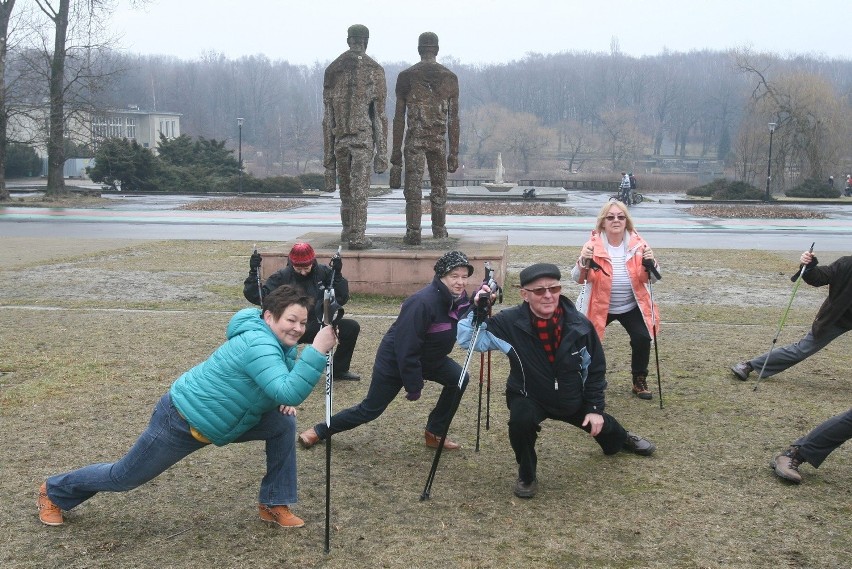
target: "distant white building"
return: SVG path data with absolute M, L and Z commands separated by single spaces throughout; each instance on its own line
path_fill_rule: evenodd
M 97 112 L 91 115 L 90 129 L 91 135 L 90 141 L 95 150 L 99 143 L 108 138 L 126 138 L 130 140 L 135 140 L 142 146 L 156 152 L 161 133 L 168 139 L 173 139 L 180 136 L 180 121 L 181 113 L 141 110 L 136 106 L 130 106 L 124 110 L 110 109 Z
M 161 133 L 169 140 L 181 136 L 180 120 L 182 113 L 140 110 L 138 106 L 131 105 L 126 109 L 106 109 L 93 112 L 87 111 L 78 111 L 65 125 L 65 136 L 78 146 L 85 146 L 96 150 L 99 144 L 108 138 L 127 138 L 156 153 Z M 46 106 L 11 114 L 8 129 L 8 139 L 30 144 L 43 160 L 44 166 L 42 175 L 46 175 L 48 118 L 49 111 Z M 68 157 L 65 169 L 65 177 L 80 177 L 90 157 Z M 81 158 L 86 159 L 84 165 Z

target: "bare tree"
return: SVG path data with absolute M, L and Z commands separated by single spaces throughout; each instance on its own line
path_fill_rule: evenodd
M 581 167 L 583 161 L 580 157 L 581 154 L 588 153 L 594 150 L 594 140 L 588 123 L 579 121 L 573 120 L 571 121 L 564 121 L 559 125 L 560 147 L 561 152 L 567 155 L 567 169 L 569 173 L 573 173 L 577 169 Z
M 777 124 L 776 139 L 778 143 L 777 159 L 780 163 L 779 172 L 798 170 L 804 178 L 824 179 L 839 166 L 840 156 L 848 129 L 847 124 L 850 114 L 850 108 L 826 78 L 807 71 L 796 70 L 779 74 L 774 79 L 768 75 L 773 62 L 757 63 L 749 52 L 741 52 L 737 54 L 738 69 L 757 80 L 752 96 L 753 104 L 750 108 L 761 117 Z
M 635 118 L 632 112 L 621 108 L 613 108 L 602 113 L 599 118 L 603 135 L 603 143 L 613 170 L 624 170 L 630 168 L 635 157 L 638 144 L 638 135 Z
M 0 200 L 8 200 L 10 196 L 5 181 L 8 116 L 6 109 L 6 93 L 5 82 L 9 24 L 16 0 L 1 0 L 0 5 Z
M 88 105 L 91 110 L 93 93 L 93 78 L 101 75 L 101 70 L 96 70 L 98 52 L 106 48 L 110 40 L 101 26 L 104 16 L 113 8 L 113 0 L 34 0 L 39 9 L 53 26 L 53 39 L 52 46 L 45 40 L 42 45 L 44 56 L 50 61 L 46 71 L 48 87 L 48 130 L 47 143 L 48 165 L 46 194 L 51 195 L 65 193 L 65 185 L 63 172 L 65 159 L 66 131 L 69 115 Z

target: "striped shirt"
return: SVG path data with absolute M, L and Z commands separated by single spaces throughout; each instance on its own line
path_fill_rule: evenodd
M 609 307 L 608 312 L 611 314 L 622 314 L 630 311 L 637 305 L 628 273 L 626 269 L 626 259 L 624 243 L 617 246 L 613 246 L 607 243 L 606 246 L 612 262 L 612 287 Z

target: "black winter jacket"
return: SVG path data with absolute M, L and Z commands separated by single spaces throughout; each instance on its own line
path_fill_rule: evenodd
M 314 260 L 311 272 L 307 276 L 303 276 L 292 268 L 289 263 L 286 267 L 270 275 L 262 287 L 264 297 L 279 286 L 287 284 L 299 287 L 310 297 L 315 300 L 315 306 L 322 306 L 324 288 L 330 281 L 332 270 L 329 266 L 319 264 Z M 260 305 L 260 298 L 257 283 L 257 275 L 256 270 L 250 270 L 248 277 L 244 280 L 244 297 L 253 304 Z M 335 297 L 338 304 L 343 305 L 349 300 L 349 294 L 348 281 L 339 273 L 335 273 L 334 278 Z
M 803 272 L 802 279 L 810 285 L 817 287 L 829 285 L 828 296 L 820 308 L 814 320 L 812 330 L 815 337 L 819 338 L 826 328 L 837 325 L 848 329 L 852 328 L 852 256 L 843 256 L 827 266 L 814 266 Z
M 602 345 L 592 325 L 565 296 L 560 296 L 560 303 L 563 313 L 561 342 L 556 354 L 555 362 L 551 364 L 539 339 L 532 329 L 529 306 L 526 302 L 502 311 L 486 321 L 488 332 L 511 345 L 513 349 L 508 355 L 510 362 L 510 371 L 506 389 L 507 393 L 519 393 L 533 399 L 554 415 L 572 415 L 578 412 L 602 414 L 605 408 L 606 364 Z
M 417 392 L 423 388 L 424 368 L 428 371 L 431 362 L 436 364 L 448 356 L 455 346 L 458 320 L 466 313 L 470 305 L 467 293 L 455 301 L 446 285 L 436 275 L 431 283 L 408 298 L 402 304 L 399 315 L 382 339 L 376 355 L 375 366 L 385 374 L 400 377 L 406 392 Z

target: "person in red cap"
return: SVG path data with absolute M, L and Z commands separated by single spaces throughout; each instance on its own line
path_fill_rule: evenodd
M 398 317 L 384 336 L 377 351 L 368 393 L 361 403 L 336 413 L 331 419 L 329 428 L 324 421 L 298 435 L 301 446 L 308 448 L 336 433 L 350 430 L 378 418 L 403 389 L 408 401 L 418 401 L 427 379 L 443 386 L 439 398 L 426 423 L 425 444 L 436 449 L 452 418 L 452 406 L 458 392 L 458 381 L 463 368 L 449 356 L 454 347 L 458 322 L 471 306 L 465 288 L 473 269 L 466 256 L 460 251 L 450 251 L 439 258 L 434 267 L 435 275 L 431 283 L 406 299 L 403 303 Z M 443 447 L 446 451 L 460 448 L 459 444 L 446 438 Z
M 310 297 L 315 300 L 316 312 L 317 317 L 310 317 L 304 334 L 298 343 L 307 344 L 311 343 L 321 327 L 324 291 L 331 283 L 333 275 L 333 285 L 337 304 L 343 306 L 349 299 L 348 281 L 342 276 L 342 259 L 335 254 L 328 266 L 317 264 L 314 248 L 308 243 L 296 243 L 289 253 L 287 266 L 271 275 L 259 290 L 258 285 L 258 272 L 262 259 L 260 253 L 254 252 L 250 259 L 250 271 L 244 282 L 244 296 L 249 302 L 259 305 L 264 297 L 279 286 L 287 284 L 299 287 Z M 335 351 L 333 360 L 334 380 L 358 381 L 361 377 L 350 370 L 351 361 L 360 331 L 360 324 L 353 319 L 343 318 L 338 321 L 337 328 L 339 345 Z

